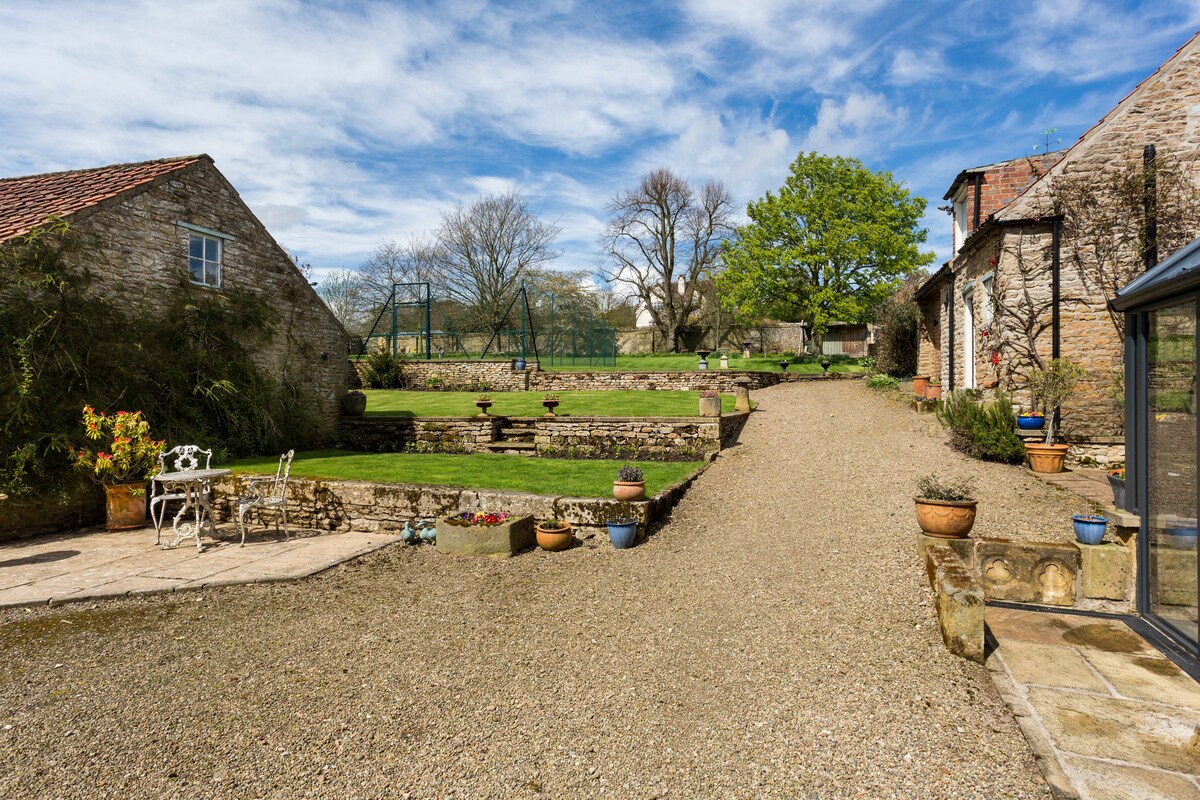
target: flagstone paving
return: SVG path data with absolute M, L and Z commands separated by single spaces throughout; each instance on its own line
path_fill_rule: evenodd
M 296 530 L 288 541 L 272 532 L 256 536 L 241 548 L 231 525 L 220 526 L 217 540 L 206 536 L 202 553 L 190 541 L 167 551 L 156 545 L 153 528 L 114 532 L 87 530 L 7 542 L 0 546 L 0 607 L 66 603 L 130 595 L 306 577 L 399 540 L 397 535 L 353 533 L 336 534 Z
M 988 667 L 1061 796 L 1092 800 L 1200 800 L 1200 685 L 1119 620 L 1073 615 L 1041 613 L 992 607 L 986 611 L 987 624 L 998 645 L 988 658 Z

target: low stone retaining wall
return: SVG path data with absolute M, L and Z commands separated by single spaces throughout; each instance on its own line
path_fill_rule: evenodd
M 537 453 L 575 451 L 584 458 L 592 451 L 599 455 L 618 449 L 633 451 L 644 457 L 668 454 L 697 457 L 718 451 L 736 440 L 751 412 L 737 412 L 719 417 L 579 417 L 575 416 L 537 417 L 433 417 L 413 418 L 374 416 L 342 418 L 339 430 L 340 441 L 348 448 L 371 451 L 397 451 L 416 448 L 436 452 L 487 452 L 489 444 L 503 440 L 503 430 L 516 426 L 530 433 Z
M 584 535 L 595 534 L 607 539 L 606 521 L 619 517 L 632 517 L 638 521 L 639 535 L 645 535 L 648 528 L 667 514 L 682 497 L 697 475 L 693 475 L 644 501 L 624 502 L 608 498 L 585 498 L 493 490 L 405 484 L 382 484 L 352 481 L 327 481 L 292 477 L 287 485 L 289 525 L 319 530 L 397 533 L 409 522 L 421 519 L 429 520 L 458 512 L 507 511 L 520 515 L 532 515 L 538 521 L 554 518 L 565 520 Z M 252 475 L 228 476 L 216 484 L 215 516 L 218 522 L 230 521 L 229 500 L 243 494 Z
M 1109 543 L 1093 546 L 1076 542 L 1066 543 L 1015 542 L 990 538 L 947 540 L 919 535 L 919 548 L 926 557 L 931 547 L 949 547 L 982 588 L 985 599 L 1048 606 L 1074 607 L 1086 610 L 1124 612 L 1134 608 L 1135 539 L 1127 544 Z M 1190 567 L 1195 572 L 1195 552 L 1164 549 L 1159 554 L 1164 567 L 1191 556 Z M 1178 569 L 1186 569 L 1188 564 L 1180 563 Z
M 712 389 L 731 393 L 740 379 L 746 381 L 752 390 L 789 382 L 861 379 L 866 373 L 827 373 L 770 372 L 710 369 L 706 370 L 642 372 L 600 371 L 541 371 L 537 362 L 529 362 L 524 371 L 513 370 L 511 360 L 458 360 L 436 359 L 431 361 L 417 360 L 402 362 L 401 370 L 411 390 L 451 390 L 482 391 L 485 384 L 489 391 L 532 391 L 547 392 L 581 390 L 673 390 L 696 391 Z M 366 368 L 365 360 L 350 362 L 360 377 Z
M 88 481 L 74 481 L 63 485 L 61 494 L 50 490 L 26 497 L 12 497 L 0 500 L 0 542 L 101 523 L 105 520 L 105 496 L 102 487 Z
M 964 658 L 980 663 L 984 663 L 984 593 L 979 584 L 964 566 L 954 549 L 941 541 L 924 547 L 927 576 L 936 597 L 936 609 L 944 643 L 949 651 Z

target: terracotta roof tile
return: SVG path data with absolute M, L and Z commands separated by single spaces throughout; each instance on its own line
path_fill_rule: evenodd
M 25 234 L 51 216 L 66 217 L 111 198 L 139 187 L 147 186 L 163 176 L 209 158 L 204 154 L 142 162 L 113 165 L 88 169 L 0 179 L 0 242 Z

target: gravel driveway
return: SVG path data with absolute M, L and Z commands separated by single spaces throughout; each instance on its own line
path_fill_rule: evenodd
M 307 581 L 111 601 L 96 606 L 6 611 L 0 617 L 0 797 L 501 798 L 516 797 L 1049 798 L 1025 742 L 982 668 L 947 654 L 942 646 L 915 548 L 911 496 L 914 477 L 945 461 L 944 473 L 976 472 L 985 478 L 979 529 L 996 535 L 1021 521 L 1020 536 L 1055 531 L 1072 509 L 1065 495 L 1006 467 L 979 465 L 950 453 L 929 421 L 850 382 L 787 384 L 755 394 L 760 406 L 740 439 L 700 478 L 667 525 L 647 542 L 624 552 L 591 542 L 563 553 L 532 552 L 507 561 L 457 559 L 397 545 Z M 1022 510 L 1001 513 L 998 505 L 1020 499 Z

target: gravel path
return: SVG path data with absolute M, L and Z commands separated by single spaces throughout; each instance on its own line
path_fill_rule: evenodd
M 1019 498 L 1048 531 L 1071 510 L 1066 497 L 1011 468 L 980 465 L 951 454 L 929 422 L 851 382 L 784 385 L 755 394 L 761 405 L 741 437 L 697 482 L 666 527 L 633 550 L 621 552 L 592 543 L 558 554 L 535 552 L 500 562 L 442 557 L 427 548 L 392 547 L 311 580 L 106 602 L 89 608 L 11 610 L 0 614 L 0 797 L 360 797 L 467 798 L 514 797 L 1049 798 L 1026 744 L 983 669 L 944 652 L 913 543 L 912 480 L 938 462 L 986 477 L 979 528 L 992 534 L 1009 524 L 996 506 Z

